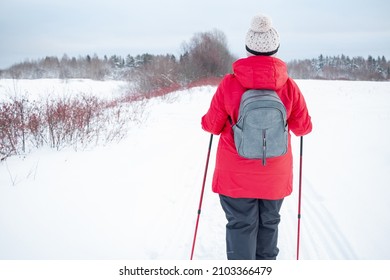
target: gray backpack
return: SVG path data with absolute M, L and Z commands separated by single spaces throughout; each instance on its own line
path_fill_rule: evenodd
M 287 115 L 285 107 L 276 92 L 272 90 L 247 90 L 241 98 L 238 120 L 233 127 L 235 145 L 239 155 L 249 159 L 262 159 L 263 165 L 266 165 L 266 159 L 283 155 L 287 153 L 288 145 L 288 134 Z

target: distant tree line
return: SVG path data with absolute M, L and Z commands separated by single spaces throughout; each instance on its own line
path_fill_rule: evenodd
M 76 57 L 70 57 L 65 53 L 61 58 L 50 56 L 36 60 L 29 60 L 15 64 L 7 69 L 0 70 L 0 78 L 28 79 L 55 78 L 63 79 L 82 78 L 98 80 L 114 79 L 121 80 L 127 80 L 136 85 L 137 90 L 152 91 L 166 87 L 177 88 L 199 80 L 215 77 L 221 77 L 225 74 L 231 72 L 231 64 L 236 58 L 229 51 L 225 34 L 218 30 L 195 34 L 189 41 L 182 44 L 182 52 L 177 58 L 174 54 L 156 55 L 146 53 L 133 56 L 129 54 L 124 57 L 116 55 L 99 57 L 96 54 Z M 337 56 L 325 56 L 321 55 L 317 58 L 311 59 L 293 60 L 288 63 L 288 70 L 291 77 L 299 79 L 328 79 L 385 81 L 390 79 L 390 63 L 384 56 L 375 58 L 370 55 L 367 59 L 359 56 L 351 58 L 345 55 Z
M 288 63 L 288 70 L 291 77 L 298 79 L 317 79 L 340 80 L 356 80 L 379 81 L 386 81 L 390 80 L 390 61 L 387 61 L 384 56 L 375 58 L 370 55 L 367 59 L 360 57 L 355 57 L 351 58 L 348 56 L 343 55 L 339 56 L 326 56 L 321 55 L 316 59 L 294 60 Z
M 70 58 L 66 53 L 60 58 L 53 56 L 47 56 L 43 58 L 35 60 L 27 60 L 21 63 L 14 64 L 8 69 L 1 71 L 1 78 L 28 79 L 54 78 L 63 79 L 72 79 L 74 78 L 99 80 L 112 79 L 123 79 L 133 70 L 141 67 L 151 62 L 157 56 L 146 53 L 144 54 L 135 56 L 127 55 L 125 58 L 117 55 L 113 55 L 108 58 L 106 54 L 102 59 L 95 54 L 92 56 L 89 55 Z
M 44 58 L 36 60 L 30 60 L 15 64 L 7 69 L 0 71 L 0 78 L 29 79 L 52 78 L 66 79 L 79 78 L 84 78 L 98 80 L 114 79 L 127 80 L 135 84 L 137 88 L 143 91 L 150 91 L 166 87 L 179 87 L 195 81 L 211 77 L 221 77 L 225 74 L 231 71 L 231 64 L 236 59 L 228 50 L 226 37 L 224 33 L 218 30 L 195 34 L 190 41 L 182 43 L 182 54 L 178 57 L 172 54 L 160 55 L 155 55 L 146 53 L 133 56 L 129 54 L 125 57 L 116 55 L 99 57 L 96 54 L 92 56 L 89 55 L 76 57 L 70 57 L 65 54 L 60 58 L 53 56 L 48 56 Z

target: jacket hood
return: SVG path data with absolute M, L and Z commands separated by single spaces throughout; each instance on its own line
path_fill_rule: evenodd
M 288 79 L 287 67 L 285 63 L 279 59 L 274 57 L 268 56 L 251 56 L 249 57 L 240 59 L 233 63 L 233 71 L 235 76 L 242 86 L 246 88 L 255 89 L 265 89 L 278 90 L 285 84 Z

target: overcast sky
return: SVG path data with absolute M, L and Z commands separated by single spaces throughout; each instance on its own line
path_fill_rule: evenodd
M 65 53 L 69 56 L 90 55 L 96 54 L 100 56 L 117 54 L 122 56 L 146 53 L 159 54 L 171 53 L 177 55 L 181 53 L 182 42 L 188 42 L 195 33 L 219 29 L 226 35 L 230 50 L 239 57 L 245 56 L 244 39 L 253 15 L 259 13 L 267 14 L 272 18 L 274 27 L 278 30 L 281 38 L 279 57 L 287 61 L 297 58 L 314 58 L 321 54 L 325 55 L 374 56 L 385 56 L 390 60 L 390 0 L 357 0 L 353 1 L 333 0 L 322 1 L 312 0 L 184 0 L 105 0 L 0 0 L 0 70 L 8 67 L 15 63 L 30 59 L 42 58 L 46 56 L 61 56 Z

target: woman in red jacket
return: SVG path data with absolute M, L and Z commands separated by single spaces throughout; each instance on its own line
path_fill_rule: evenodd
M 236 150 L 231 123 L 237 123 L 241 95 L 248 89 L 265 89 L 274 90 L 278 95 L 286 108 L 288 128 L 297 136 L 302 136 L 311 132 L 312 124 L 303 95 L 294 81 L 288 76 L 286 64 L 275 56 L 279 48 L 279 36 L 276 30 L 272 27 L 270 19 L 262 14 L 253 18 L 251 26 L 246 37 L 246 48 L 248 57 L 236 61 L 233 65 L 233 74 L 225 75 L 212 99 L 209 111 L 202 117 L 202 128 L 211 133 L 220 136 L 212 185 L 213 191 L 219 194 L 222 207 L 225 212 L 227 220 L 226 231 L 227 255 L 228 259 L 276 259 L 279 251 L 277 247 L 278 227 L 280 220 L 279 212 L 284 198 L 292 193 L 293 170 L 290 132 L 288 136 L 288 150 L 285 155 L 267 159 L 267 165 L 263 165 L 260 160 L 252 160 L 241 157 Z

